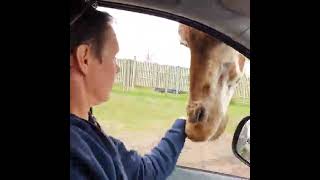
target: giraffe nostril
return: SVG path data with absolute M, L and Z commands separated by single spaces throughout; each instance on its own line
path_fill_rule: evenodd
M 197 120 L 198 122 L 202 121 L 205 114 L 205 108 L 201 106 L 198 110 Z
M 196 109 L 190 118 L 190 122 L 193 123 L 195 123 L 203 121 L 205 114 L 205 108 L 201 106 L 200 107 Z

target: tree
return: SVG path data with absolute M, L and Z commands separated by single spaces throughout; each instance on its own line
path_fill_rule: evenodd
M 146 62 L 152 62 L 153 58 L 153 54 L 151 53 L 149 48 L 148 47 L 145 59 Z

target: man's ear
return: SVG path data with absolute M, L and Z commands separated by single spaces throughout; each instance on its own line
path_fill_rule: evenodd
M 90 52 L 90 46 L 86 44 L 82 44 L 77 47 L 75 52 L 74 55 L 74 60 L 73 65 L 76 66 L 81 73 L 86 74 L 88 73 L 89 58 Z

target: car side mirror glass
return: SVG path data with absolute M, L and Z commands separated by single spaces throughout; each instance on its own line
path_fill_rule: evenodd
M 234 134 L 232 145 L 232 149 L 235 156 L 247 165 L 250 166 L 250 116 L 248 116 L 243 119 L 240 122 Z

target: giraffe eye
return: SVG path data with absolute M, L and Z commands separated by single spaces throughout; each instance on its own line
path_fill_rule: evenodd
M 224 63 L 223 66 L 225 68 L 231 67 L 229 66 L 233 63 L 229 62 L 226 62 L 228 63 Z

